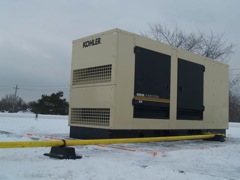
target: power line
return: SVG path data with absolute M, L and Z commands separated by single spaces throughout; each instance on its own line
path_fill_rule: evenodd
M 16 111 L 15 110 L 15 106 L 17 97 L 17 90 L 19 89 L 17 84 L 15 88 L 14 86 L 15 92 L 14 97 L 13 108 L 12 112 Z

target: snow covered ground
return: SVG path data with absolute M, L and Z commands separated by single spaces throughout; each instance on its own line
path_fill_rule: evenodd
M 43 179 L 50 180 L 48 179 L 107 180 L 137 180 L 141 179 L 158 180 L 163 179 L 176 180 L 192 180 L 196 179 L 215 180 L 236 180 L 240 179 L 240 124 L 234 123 L 230 123 L 227 133 L 227 138 L 225 142 L 214 142 L 198 140 L 194 141 L 163 142 L 155 143 L 126 144 L 101 146 L 80 146 L 76 147 L 76 151 L 77 155 L 82 155 L 83 159 L 73 160 L 64 160 L 52 159 L 42 154 L 50 152 L 50 148 L 34 148 L 0 149 L 0 180 L 8 180 Z M 34 114 L 28 114 L 18 113 L 14 114 L 0 113 L 0 141 L 16 141 L 51 140 L 48 136 L 62 138 L 68 137 L 69 131 L 67 116 L 60 116 L 40 115 L 36 120 Z

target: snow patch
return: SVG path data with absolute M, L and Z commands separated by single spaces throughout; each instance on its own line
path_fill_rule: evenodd
M 76 154 L 84 157 L 78 160 L 64 160 L 52 159 L 42 154 L 50 152 L 50 148 L 0 149 L 0 180 L 33 179 L 49 180 L 50 179 L 80 179 L 105 180 L 110 179 L 114 180 L 133 179 L 147 179 L 156 180 L 163 179 L 176 180 L 197 179 L 220 180 L 237 180 L 240 176 L 240 124 L 236 123 L 230 123 L 227 132 L 227 139 L 224 143 L 199 140 L 193 141 L 162 142 L 156 143 L 123 144 L 115 145 L 99 146 L 95 145 L 91 146 L 75 146 Z M 69 133 L 68 120 L 68 116 L 39 115 L 37 120 L 34 114 L 24 113 L 0 113 L 0 141 L 21 141 L 44 140 L 52 140 L 51 137 L 60 138 L 68 137 Z

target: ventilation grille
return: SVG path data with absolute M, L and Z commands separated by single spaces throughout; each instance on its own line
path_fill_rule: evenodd
M 71 111 L 71 123 L 82 125 L 86 125 L 101 126 L 109 126 L 110 118 L 110 108 L 72 108 Z
M 93 84 L 98 83 L 102 83 L 111 82 L 112 66 L 111 64 L 107 65 L 99 66 L 87 68 L 75 70 L 73 72 L 73 80 L 72 84 L 75 85 Z

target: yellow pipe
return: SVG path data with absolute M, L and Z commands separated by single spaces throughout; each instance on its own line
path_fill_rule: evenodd
M 61 140 L 58 140 L 54 141 L 29 141 L 13 142 L 0 142 L 0 148 L 21 148 L 38 147 L 48 147 L 63 146 L 64 144 L 65 143 Z
M 142 143 L 153 142 L 170 141 L 187 140 L 206 139 L 212 138 L 216 136 L 214 134 L 210 134 L 208 135 L 201 135 L 183 136 L 177 136 L 159 137 L 140 138 L 132 138 L 114 139 L 106 139 L 88 140 L 67 140 L 66 142 L 66 146 L 71 146 L 83 145 L 87 145 L 106 144 L 114 144 L 133 143 Z
M 207 134 L 205 135 L 199 135 L 179 136 L 158 137 L 138 138 L 132 138 L 112 139 L 102 139 L 82 140 L 64 140 L 44 141 L 32 141 L 12 142 L 0 142 L 0 148 L 20 148 L 39 147 L 46 147 L 67 146 L 74 146 L 87 145 L 108 144 L 112 144 L 133 143 L 141 143 L 152 142 L 171 141 L 186 140 L 207 139 L 214 138 L 216 134 Z

